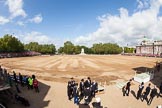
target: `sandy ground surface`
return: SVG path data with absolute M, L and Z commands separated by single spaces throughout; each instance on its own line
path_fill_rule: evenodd
M 147 105 L 146 102 L 137 101 L 133 95 L 133 92 L 137 92 L 139 83 L 134 82 L 131 88 L 132 92 L 129 97 L 123 97 L 120 89 L 115 86 L 115 82 L 122 82 L 128 80 L 134 76 L 135 70 L 142 71 L 148 70 L 154 67 L 156 61 L 162 61 L 162 59 L 158 58 L 140 57 L 131 56 L 109 55 L 105 55 L 101 56 L 97 55 L 85 55 L 83 56 L 79 55 L 69 56 L 63 55 L 65 56 L 40 56 L 36 57 L 14 58 L 0 59 L 0 65 L 7 68 L 11 73 L 13 70 L 17 73 L 21 72 L 24 75 L 30 75 L 35 74 L 40 82 L 40 93 L 36 93 L 33 91 L 28 91 L 26 87 L 20 89 L 23 91 L 20 95 L 27 98 L 31 104 L 30 108 L 87 108 L 81 105 L 79 106 L 73 104 L 73 101 L 68 101 L 66 92 L 66 88 L 67 84 L 65 83 L 70 79 L 68 78 L 74 77 L 77 82 L 82 78 L 89 76 L 94 79 L 98 82 L 106 82 L 106 86 L 105 93 L 96 96 L 101 98 L 102 106 L 109 108 L 144 108 L 155 108 L 157 105 L 162 104 L 162 98 L 155 98 L 150 106 Z M 161 73 L 156 73 L 155 79 L 151 81 L 152 85 L 155 84 L 160 85 L 158 84 L 162 81 L 162 77 Z M 14 108 L 23 108 L 23 106 L 19 104 L 8 104 Z M 92 106 L 90 103 L 90 107 Z

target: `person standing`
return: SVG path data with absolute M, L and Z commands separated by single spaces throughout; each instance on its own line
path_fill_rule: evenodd
M 162 92 L 162 81 L 159 89 L 159 92 L 157 97 L 161 96 Z
M 160 72 L 160 62 L 156 62 L 157 73 L 158 72 Z
M 22 77 L 21 73 L 19 73 L 19 80 L 22 87 L 23 85 L 23 75 Z
M 38 82 L 38 81 L 35 77 L 33 81 L 33 86 L 35 90 L 35 92 L 39 93 Z
M 7 77 L 8 75 L 8 82 L 11 87 L 12 87 L 12 80 L 9 73 L 8 73 Z
M 150 86 L 152 85 L 149 83 L 145 90 L 142 100 L 143 103 L 143 99 L 144 101 L 145 99 L 148 104 L 148 100 L 147 96 L 149 95 L 151 88 Z
M 96 81 L 94 80 L 92 83 L 91 88 L 92 92 L 92 96 L 95 97 L 96 92 L 98 89 L 98 85 Z
M 28 90 L 30 89 L 29 80 L 29 76 L 26 76 L 26 83 Z
M 125 84 L 122 88 L 122 91 L 124 97 L 126 93 L 126 86 Z
M 80 96 L 83 97 L 84 95 L 84 87 L 85 89 L 84 84 L 84 79 L 81 79 L 80 86 L 79 84 L 80 92 Z
M 74 104 L 77 104 L 78 106 L 79 102 L 79 96 L 78 83 L 75 83 L 75 85 L 73 89 L 74 100 Z
M 85 98 L 84 96 L 85 104 L 89 105 L 88 104 L 90 103 L 91 93 L 91 89 L 92 88 L 89 87 L 85 88 L 84 92 Z
M 8 78 L 7 75 L 7 71 L 4 67 L 4 79 L 7 83 Z
M 73 96 L 73 88 L 75 84 L 74 80 L 73 79 L 72 77 L 70 81 L 68 81 L 67 90 L 68 99 L 71 100 Z
M 33 89 L 33 80 L 30 76 L 28 79 L 29 84 L 29 88 L 32 89 Z
M 131 83 L 132 80 L 130 79 L 128 83 L 127 81 L 126 87 L 126 91 L 125 92 L 128 97 L 129 95 Z
M 13 75 L 15 83 L 17 83 L 17 77 L 15 71 L 13 71 Z
M 152 102 L 153 98 L 157 95 L 157 90 L 155 85 L 150 94 L 150 98 L 147 104 L 150 105 Z
M 72 94 L 71 89 L 71 81 L 68 81 L 67 90 L 68 99 L 71 100 L 72 95 L 71 97 Z
M 139 89 L 137 93 L 137 101 L 140 97 L 141 98 L 142 91 L 144 87 L 144 82 L 143 82 L 139 85 Z
M 87 81 L 86 79 L 84 86 L 85 84 L 85 88 L 92 86 L 91 85 L 91 80 L 89 76 L 87 79 Z
M 72 99 L 74 97 L 74 93 L 73 90 L 75 85 L 75 81 L 73 77 L 71 79 L 71 87 Z

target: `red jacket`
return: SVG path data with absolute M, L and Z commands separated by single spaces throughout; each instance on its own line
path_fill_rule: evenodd
M 34 78 L 33 85 L 34 87 L 38 87 L 38 81 L 35 79 Z

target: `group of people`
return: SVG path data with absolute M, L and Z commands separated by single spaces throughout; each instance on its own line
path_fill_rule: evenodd
M 13 71 L 13 75 L 12 75 L 9 73 L 7 71 L 4 67 L 3 69 L 0 65 L 0 73 L 1 79 L 2 79 L 6 82 L 12 87 L 13 85 L 14 84 L 18 93 L 19 93 L 21 92 L 19 88 L 19 83 L 22 87 L 26 86 L 27 86 L 27 87 L 29 90 L 34 88 L 35 90 L 35 92 L 39 93 L 38 80 L 37 80 L 35 75 L 29 76 L 25 75 L 24 77 L 20 72 L 19 75 L 16 75 L 15 71 Z
M 34 87 L 35 91 L 35 92 L 39 93 L 38 82 L 38 80 L 37 80 L 35 75 L 30 76 L 24 75 L 26 76 L 21 75 L 21 73 L 19 73 L 18 77 L 15 72 L 16 71 L 13 71 L 13 75 L 10 75 L 11 79 L 15 82 L 16 86 L 19 82 L 22 87 L 27 86 L 28 90 L 32 90 Z M 19 92 L 18 88 L 16 87 L 18 92 Z
M 76 82 L 75 82 L 74 78 L 70 78 L 72 79 L 69 81 L 68 80 L 67 91 L 68 98 L 70 101 L 73 97 L 74 99 L 74 104 L 77 104 L 78 105 L 80 101 L 84 98 L 85 104 L 89 104 L 89 103 L 94 96 L 95 98 L 95 95 L 98 89 L 98 84 L 94 79 L 93 82 L 91 80 L 89 76 L 86 80 L 82 79 L 81 80 L 79 84 Z
M 153 99 L 154 99 L 154 98 L 156 95 L 158 99 L 159 95 L 161 98 L 162 90 L 162 81 L 159 88 L 159 93 L 155 84 L 153 88 L 151 88 L 151 83 L 149 83 L 144 92 L 142 92 L 144 88 L 144 83 L 142 82 L 139 86 L 139 88 L 137 94 L 137 99 L 140 99 L 141 97 L 142 103 L 145 99 L 148 105 L 150 105 L 151 104 Z M 148 100 L 148 96 L 150 93 L 150 97 Z
M 157 98 L 160 97 L 162 97 L 161 95 L 162 93 L 162 81 L 159 88 L 159 93 L 155 84 L 153 88 L 151 88 L 151 83 L 149 83 L 145 90 L 146 91 L 143 91 L 144 87 L 144 82 L 142 82 L 139 86 L 139 88 L 137 92 L 136 98 L 137 100 L 141 99 L 142 103 L 145 99 L 147 103 L 147 105 L 149 105 L 153 102 L 152 101 L 154 98 L 155 97 L 157 96 Z M 126 86 L 123 87 L 123 96 L 125 96 L 125 95 L 129 96 L 130 89 L 131 83 L 132 80 L 131 80 L 127 82 Z M 148 100 L 148 98 L 149 94 L 150 96 Z

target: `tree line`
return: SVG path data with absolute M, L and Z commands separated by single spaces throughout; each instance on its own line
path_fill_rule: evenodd
M 65 42 L 63 47 L 61 47 L 58 49 L 58 53 L 63 54 L 79 54 L 81 53 L 81 49 L 84 48 L 84 52 L 87 54 L 119 54 L 123 51 L 122 47 L 119 46 L 119 45 L 112 43 L 107 43 L 101 44 L 103 43 L 92 44 L 94 45 L 90 48 L 89 48 L 85 46 L 81 46 L 77 45 L 75 46 L 72 42 L 68 41 L 66 42 Z
M 20 52 L 29 51 L 34 51 L 39 52 L 43 54 L 55 54 L 56 50 L 55 45 L 51 44 L 39 44 L 36 42 L 31 42 L 28 44 L 24 44 L 19 40 L 15 37 L 11 35 L 7 34 L 5 35 L 1 38 L 0 39 L 0 53 L 4 53 L 8 52 L 6 53 L 12 52 L 16 53 Z
M 43 54 L 55 54 L 56 52 L 56 48 L 54 44 L 40 44 L 37 42 L 31 42 L 27 44 L 24 44 L 19 40 L 15 37 L 11 35 L 7 34 L 0 38 L 0 53 L 7 52 L 17 52 L 30 51 L 34 51 L 39 52 Z M 79 54 L 81 53 L 81 49 L 84 48 L 84 52 L 87 54 L 119 54 L 123 52 L 123 48 L 118 45 L 119 44 L 113 43 L 97 43 L 93 44 L 90 48 L 85 46 L 75 45 L 70 41 L 66 41 L 63 47 L 61 47 L 57 50 L 58 54 Z M 125 53 L 132 53 L 134 52 L 134 48 L 131 48 L 125 47 L 124 50 Z

